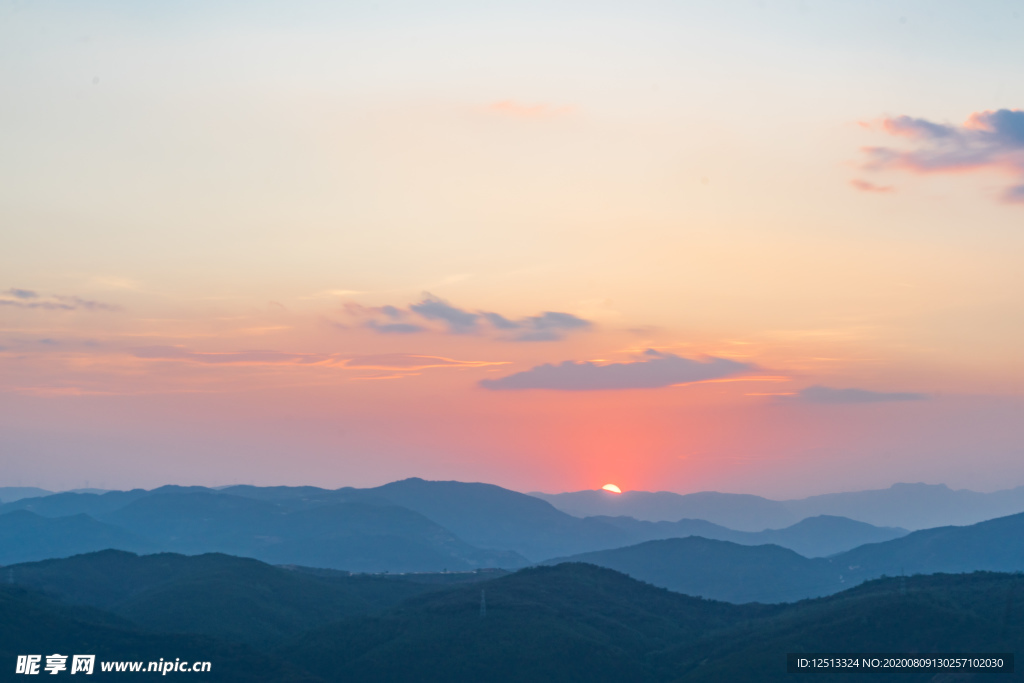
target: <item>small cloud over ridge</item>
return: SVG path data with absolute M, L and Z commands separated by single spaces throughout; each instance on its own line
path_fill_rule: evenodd
M 513 390 L 536 389 L 567 391 L 582 391 L 657 388 L 724 378 L 755 370 L 755 365 L 712 356 L 705 360 L 696 360 L 648 349 L 643 360 L 601 365 L 587 361 L 566 361 L 558 365 L 546 364 L 501 378 L 480 380 L 480 386 L 490 390 Z
M 819 385 L 815 385 L 803 389 L 793 396 L 783 400 L 794 400 L 806 403 L 825 404 L 850 404 L 913 401 L 926 400 L 930 398 L 927 394 L 903 392 L 880 392 L 857 388 L 836 388 Z

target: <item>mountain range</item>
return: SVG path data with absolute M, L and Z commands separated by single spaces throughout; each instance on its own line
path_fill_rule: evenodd
M 994 518 L 1024 512 L 1024 486 L 988 493 L 950 489 L 944 485 L 897 483 L 886 489 L 826 494 L 800 499 L 777 501 L 754 495 L 704 492 L 683 495 L 669 492 L 629 491 L 619 494 L 601 490 L 553 494 L 535 493 L 531 494 L 574 516 L 627 516 L 644 521 L 676 521 L 682 519 L 700 519 L 741 531 L 757 531 L 786 527 L 807 518 L 821 515 L 840 516 L 878 526 L 900 527 L 912 530 L 951 525 L 967 525 Z
M 704 520 L 684 519 L 674 522 L 653 522 L 636 520 L 630 517 L 592 517 L 587 519 L 597 520 L 625 530 L 640 541 L 697 536 L 708 539 L 729 541 L 742 545 L 762 545 L 771 544 L 787 548 L 807 557 L 821 557 L 835 554 L 863 544 L 880 542 L 902 537 L 908 533 L 905 529 L 889 527 L 878 527 L 846 518 L 828 515 L 807 518 L 783 529 L 769 529 L 757 532 L 736 531 Z
M 535 497 L 486 484 L 407 479 L 372 489 L 238 486 L 219 489 L 167 486 L 152 490 L 113 491 L 100 494 L 68 492 L 22 499 L 0 506 L 0 565 L 113 548 L 134 552 L 227 553 L 279 564 L 293 564 L 361 572 L 428 572 L 492 567 L 517 568 L 549 558 L 624 547 L 648 540 L 696 535 L 750 545 L 774 543 L 813 557 L 844 551 L 865 543 L 891 539 L 906 533 L 901 529 L 881 528 L 837 517 L 806 519 L 787 529 L 758 532 L 739 532 L 701 520 L 653 523 L 620 517 L 576 518 Z
M 650 541 L 637 545 L 550 560 L 545 563 L 584 562 L 616 570 L 642 581 L 683 593 L 732 602 L 787 602 L 833 594 L 862 582 L 884 576 L 982 571 L 1024 572 L 1024 517 L 1023 513 L 963 527 L 942 527 L 917 531 L 893 540 L 868 544 L 825 558 L 808 558 L 775 545 L 744 546 L 731 542 L 692 537 Z

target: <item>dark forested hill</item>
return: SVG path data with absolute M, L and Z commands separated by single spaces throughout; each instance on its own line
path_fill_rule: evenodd
M 232 683 L 324 683 L 321 679 L 290 663 L 243 645 L 197 635 L 148 632 L 132 623 L 95 609 L 58 603 L 37 592 L 18 586 L 3 584 L 0 588 L 0 656 L 6 681 L 22 678 L 13 674 L 18 655 L 34 654 L 43 656 L 41 670 L 46 662 L 45 656 L 57 653 L 68 655 L 66 675 L 70 675 L 70 655 L 96 655 L 95 673 L 85 676 L 84 680 L 124 680 L 133 676 L 124 672 L 104 674 L 100 669 L 101 661 L 139 661 L 145 664 L 163 659 L 191 661 L 210 661 L 210 674 L 187 673 L 190 680 Z M 133 677 L 155 677 L 160 674 L 149 673 Z
M 674 682 L 791 680 L 785 669 L 787 652 L 908 652 L 950 654 L 984 651 L 1019 652 L 1024 644 L 1024 577 L 1014 574 L 977 573 L 881 578 L 825 598 L 778 605 L 738 605 L 692 597 L 657 588 L 611 570 L 578 563 L 539 567 L 476 583 L 418 585 L 401 578 L 350 576 L 338 572 L 291 570 L 221 555 L 190 557 L 163 554 L 140 557 L 114 551 L 6 568 L 11 584 L 0 585 L 0 661 L 12 665 L 16 654 L 62 652 L 97 655 L 99 659 L 153 661 L 163 656 L 212 661 L 214 674 L 194 680 L 231 681 L 471 682 Z M 900 675 L 907 681 L 971 680 L 967 678 L 937 678 L 931 673 Z M 855 675 L 851 677 L 820 677 L 824 680 L 892 680 L 892 676 Z
M 696 641 L 680 644 L 653 655 L 654 667 L 669 681 L 703 683 L 726 681 L 733 683 L 789 682 L 802 676 L 786 673 L 786 653 L 848 653 L 867 652 L 953 654 L 990 652 L 1017 653 L 1024 651 L 1024 576 L 980 572 L 957 575 L 944 574 L 878 579 L 830 597 L 790 605 L 767 619 L 744 622 Z M 880 681 L 951 682 L 981 680 L 1021 680 L 1019 662 L 1016 674 L 969 674 L 958 672 L 810 674 L 814 680 L 853 682 Z
M 393 605 L 405 599 L 435 589 L 429 584 L 380 577 L 304 571 L 271 566 L 258 561 L 220 554 L 189 556 L 167 553 L 142 556 L 113 550 L 67 558 L 10 566 L 3 570 L 5 580 L 46 594 L 65 603 L 102 608 L 145 628 L 159 631 L 204 634 L 262 646 L 313 627 L 350 616 L 371 613 Z
M 279 654 L 330 680 L 365 681 L 492 681 L 497 682 L 560 681 L 727 681 L 739 683 L 793 679 L 786 671 L 787 652 L 912 652 L 923 653 L 1012 652 L 1024 645 L 1024 579 L 1014 575 L 985 573 L 882 579 L 834 596 L 785 605 L 735 605 L 675 595 L 629 579 L 615 572 L 576 563 L 523 571 L 485 584 L 486 613 L 482 616 L 480 586 L 417 597 L 380 616 L 346 621 L 315 630 L 281 647 Z M 857 674 L 850 677 L 816 676 L 815 680 L 892 681 L 893 675 Z M 974 680 L 926 673 L 899 675 L 907 681 Z
M 530 569 L 486 583 L 415 598 L 381 616 L 349 620 L 314 631 L 282 647 L 279 653 L 330 680 L 451 682 L 456 681 L 638 681 L 657 680 L 644 661 L 647 654 L 684 642 L 692 642 L 707 633 L 745 619 L 779 610 L 761 606 L 742 607 L 680 595 L 632 580 L 619 573 L 585 564 L 567 564 Z

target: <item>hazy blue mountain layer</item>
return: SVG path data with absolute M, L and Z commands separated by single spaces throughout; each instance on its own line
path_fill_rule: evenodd
M 199 487 L 167 486 L 152 490 L 113 491 L 101 494 L 68 492 L 0 504 L 0 563 L 9 564 L 111 548 L 140 552 L 227 553 L 271 562 L 363 572 L 418 572 L 458 571 L 488 567 L 519 568 L 536 561 L 586 554 L 588 559 L 601 564 L 605 558 L 588 554 L 634 546 L 644 541 L 697 536 L 749 546 L 774 544 L 811 558 L 833 556 L 863 545 L 898 539 L 907 532 L 828 515 L 806 518 L 787 527 L 754 532 L 734 530 L 702 519 L 683 519 L 673 522 L 648 522 L 625 517 L 576 518 L 537 498 L 485 484 L 408 479 L 372 489 L 240 486 L 217 490 Z M 650 500 L 671 501 L 679 499 L 725 511 L 731 504 L 733 517 L 756 513 L 763 519 L 782 503 L 753 497 L 712 494 L 666 497 L 659 495 Z M 912 564 L 897 553 L 895 558 L 849 559 L 846 570 L 836 573 L 837 588 Z M 1005 569 L 1016 564 L 999 564 L 979 549 L 978 560 L 970 559 L 961 569 Z M 887 490 L 886 496 L 918 491 L 912 486 Z M 953 566 L 949 561 L 928 571 L 944 571 Z M 702 591 L 702 586 L 687 584 L 685 590 Z M 925 487 L 931 496 L 941 487 Z M 613 499 L 629 502 L 628 494 Z
M 7 503 L 22 499 L 27 498 L 51 495 L 53 492 L 43 489 L 35 487 L 0 487 L 0 503 Z
M 62 494 L 1 506 L 0 513 L 0 538 L 8 528 L 11 542 L 4 547 L 4 563 L 20 562 L 109 548 L 187 553 L 225 552 L 280 563 L 371 572 L 466 570 L 481 567 L 522 567 L 528 560 L 510 551 L 477 549 L 417 512 L 387 503 L 333 502 L 316 505 L 291 505 L 232 495 L 199 487 L 165 487 L 151 491 L 113 492 L 98 496 L 90 494 Z M 42 518 L 39 513 L 66 513 L 72 516 Z M 90 511 L 95 519 L 79 513 L 84 509 Z M 84 531 L 78 535 L 68 530 L 73 527 Z M 37 529 L 25 529 L 30 519 Z
M 534 497 L 487 484 L 450 481 L 438 482 L 413 478 L 391 483 L 368 491 L 394 503 L 416 511 L 438 523 L 468 542 L 481 547 L 513 550 L 533 560 L 541 560 L 560 553 L 562 548 L 570 547 L 589 550 L 617 547 L 634 541 L 633 537 L 625 531 L 597 520 L 581 520 L 557 510 L 549 504 Z
M 111 548 L 141 552 L 153 552 L 156 548 L 153 544 L 123 528 L 100 522 L 84 514 L 55 518 L 41 517 L 26 510 L 20 510 L 0 515 L 0 565 L 4 565 L 91 552 Z
M 779 603 L 832 594 L 855 584 L 844 583 L 836 566 L 824 559 L 809 559 L 787 549 L 773 545 L 749 546 L 698 537 L 689 537 L 652 541 L 619 549 L 592 552 L 548 561 L 546 565 L 567 562 L 584 562 L 612 569 L 653 585 L 686 594 L 736 603 L 758 602 L 765 603 Z
M 381 572 L 460 570 L 496 566 L 516 567 L 526 565 L 526 559 L 509 552 L 478 549 L 456 537 L 449 531 L 414 511 L 388 504 L 336 503 L 292 509 L 287 506 L 218 492 L 189 491 L 184 493 L 170 492 L 141 498 L 100 518 L 155 541 L 164 550 L 184 553 L 225 552 L 282 564 L 298 564 L 355 571 Z
M 676 521 L 682 519 L 702 519 L 737 530 L 756 531 L 786 527 L 806 518 L 822 515 L 840 516 L 882 527 L 900 527 L 913 530 L 948 525 L 967 525 L 994 518 L 1024 512 L 1024 487 L 988 493 L 950 489 L 944 485 L 896 484 L 887 489 L 821 495 L 797 500 L 777 501 L 751 495 L 705 492 L 683 495 L 667 492 L 626 491 L 623 495 L 599 491 L 584 491 L 556 494 L 531 493 L 563 511 L 579 517 L 602 516 L 629 516 L 646 521 Z
M 593 518 L 629 532 L 640 541 L 697 536 L 717 540 L 724 540 L 743 545 L 759 545 L 772 544 L 787 548 L 807 557 L 824 557 L 845 551 L 864 544 L 882 542 L 901 537 L 909 533 L 904 529 L 875 526 L 841 517 L 821 515 L 808 518 L 783 529 L 754 532 L 737 531 L 702 520 L 683 519 L 676 522 L 650 522 L 636 520 L 630 517 L 599 517 Z
M 884 575 L 950 573 L 977 571 L 1024 572 L 1024 513 L 962 527 L 944 527 L 919 531 L 882 543 L 869 544 L 826 558 L 809 559 L 777 546 L 746 546 L 694 537 L 653 541 L 623 548 L 581 554 L 547 562 L 572 561 L 588 562 L 623 572 L 637 579 L 680 592 L 735 602 L 782 602 L 827 595 Z

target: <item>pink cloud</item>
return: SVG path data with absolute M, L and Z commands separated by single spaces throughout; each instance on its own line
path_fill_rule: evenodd
M 429 368 L 479 367 L 509 364 L 503 361 L 466 361 L 435 356 L 393 353 L 391 354 L 378 354 L 358 356 L 347 360 L 345 367 L 384 370 L 419 370 Z
M 936 123 L 925 119 L 906 116 L 891 117 L 881 120 L 879 128 L 888 135 L 905 139 L 910 143 L 909 148 L 869 147 L 864 150 L 867 156 L 866 169 L 871 171 L 900 170 L 923 174 L 943 172 L 967 172 L 985 169 L 1001 170 L 1015 176 L 1017 182 L 1004 190 L 1001 200 L 1013 203 L 1024 203 L 1024 110 L 1003 109 L 972 113 L 962 125 Z M 873 191 L 868 188 L 861 187 L 854 180 L 855 188 Z
M 850 185 L 859 190 L 864 192 L 877 193 L 890 193 L 896 189 L 891 186 L 878 185 L 861 179 L 854 179 L 850 181 Z

